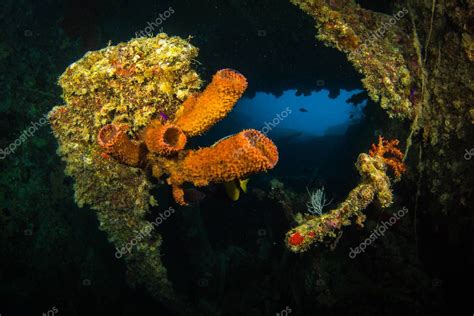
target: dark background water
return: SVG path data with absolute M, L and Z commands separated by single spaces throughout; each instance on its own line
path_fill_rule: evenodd
M 420 227 L 420 236 L 416 236 L 411 217 L 405 219 L 364 255 L 356 260 L 348 259 L 347 250 L 365 239 L 373 225 L 385 215 L 373 206 L 368 209 L 368 229 L 347 228 L 335 251 L 320 247 L 302 256 L 288 253 L 283 242 L 284 233 L 293 225 L 278 204 L 258 197 L 260 191 L 269 192 L 276 179 L 285 185 L 285 189 L 305 199 L 306 186 L 325 186 L 334 201 L 341 201 L 359 179 L 353 165 L 359 153 L 367 151 L 378 134 L 391 135 L 395 128 L 377 105 L 368 100 L 360 118 L 351 122 L 345 132 L 315 136 L 298 134 L 297 130 L 275 130 L 272 136 L 280 150 L 280 164 L 270 173 L 251 177 L 250 191 L 237 202 L 230 202 L 218 185 L 205 190 L 207 197 L 198 207 L 182 208 L 158 229 L 164 237 L 163 260 L 176 291 L 193 309 L 193 314 L 212 315 L 275 315 L 290 306 L 291 315 L 339 314 L 426 315 L 447 309 L 448 303 L 457 301 L 447 291 L 446 275 L 453 265 L 440 254 L 446 250 L 448 243 L 430 229 Z M 172 8 L 174 12 L 152 31 L 192 38 L 191 42 L 200 49 L 198 70 L 205 82 L 220 68 L 236 68 L 248 78 L 249 86 L 244 98 L 250 99 L 258 92 L 269 93 L 276 97 L 291 89 L 301 96 L 319 92 L 329 93 L 329 102 L 339 96 L 341 89 L 349 91 L 362 90 L 361 79 L 342 54 L 316 41 L 313 20 L 287 1 L 131 1 L 55 0 L 47 1 L 5 0 L 0 6 L 0 84 L 0 144 L 3 149 L 61 100 L 57 79 L 67 66 L 89 51 L 128 40 L 147 28 L 159 15 Z M 126 268 L 123 262 L 114 258 L 114 249 L 98 226 L 94 212 L 86 207 L 79 209 L 74 202 L 73 180 L 63 175 L 64 165 L 56 154 L 57 143 L 46 125 L 41 127 L 14 152 L 1 160 L 0 223 L 0 312 L 1 316 L 42 314 L 57 308 L 59 315 L 89 315 L 110 314 L 121 315 L 176 314 L 176 309 L 151 297 L 143 287 L 131 288 L 126 281 Z M 243 126 L 237 111 L 193 144 L 209 144 Z M 399 185 L 394 188 L 400 195 L 394 207 L 410 206 L 410 188 Z M 365 0 L 362 5 L 381 12 L 390 12 L 392 6 L 387 0 L 376 5 Z M 155 194 L 164 201 L 171 202 L 169 189 L 165 188 Z M 311 124 L 310 116 L 299 115 L 300 124 Z M 268 113 L 280 113 L 268 101 Z

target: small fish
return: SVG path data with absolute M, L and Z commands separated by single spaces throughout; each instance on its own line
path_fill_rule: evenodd
M 245 194 L 247 191 L 247 186 L 249 181 L 248 177 L 247 179 L 240 180 L 236 180 L 224 183 L 224 187 L 227 195 L 232 201 L 236 201 L 239 199 L 240 195 L 240 191 L 244 192 Z
M 224 183 L 224 187 L 227 195 L 232 201 L 236 201 L 239 199 L 240 195 L 240 191 L 235 181 L 230 181 L 232 182 L 228 182 Z
M 299 108 L 299 111 L 302 112 L 308 112 L 308 110 L 304 108 Z
M 169 120 L 169 118 L 164 112 L 160 111 L 159 113 L 162 119 L 165 121 Z
M 186 202 L 193 203 L 199 202 L 203 200 L 206 196 L 206 194 L 202 192 L 195 188 L 187 188 L 189 189 L 184 189 L 184 198 Z
M 350 114 L 350 119 L 354 118 L 354 114 Z
M 246 193 L 247 193 L 247 187 L 249 180 L 249 178 L 243 180 L 239 180 L 240 187 L 243 192 Z

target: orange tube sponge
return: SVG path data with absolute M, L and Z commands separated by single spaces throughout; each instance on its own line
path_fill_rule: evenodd
M 131 141 L 126 134 L 128 127 L 125 125 L 118 126 L 113 124 L 109 124 L 102 127 L 99 132 L 97 138 L 99 146 L 108 154 L 120 162 L 132 166 L 138 166 L 141 162 L 145 153 L 144 147 Z
M 186 135 L 191 136 L 201 135 L 217 122 L 225 117 L 231 110 L 237 101 L 241 96 L 247 87 L 247 80 L 243 75 L 234 70 L 228 69 L 224 69 L 217 72 L 213 77 L 212 81 L 201 94 L 190 96 L 183 104 L 180 110 L 177 114 L 176 124 L 183 130 Z
M 249 129 L 227 138 L 217 143 L 210 147 L 188 152 L 182 161 L 178 161 L 170 170 L 169 184 L 173 185 L 173 194 L 178 203 L 183 204 L 180 186 L 186 182 L 194 184 L 196 186 L 205 186 L 211 182 L 227 182 L 244 178 L 254 173 L 265 171 L 274 167 L 278 161 L 278 151 L 273 142 L 260 132 L 255 130 Z
M 168 155 L 184 149 L 187 139 L 186 135 L 183 132 L 178 126 L 169 123 L 162 125 L 158 120 L 154 120 L 147 126 L 143 134 L 143 138 L 146 145 L 149 151 L 163 155 Z

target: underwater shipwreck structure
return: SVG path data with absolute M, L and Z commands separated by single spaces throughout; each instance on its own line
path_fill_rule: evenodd
M 416 222 L 416 212 L 453 214 L 462 215 L 473 201 L 473 180 L 467 174 L 473 174 L 472 164 L 465 157 L 472 146 L 474 117 L 474 77 L 474 3 L 459 1 L 400 1 L 395 5 L 393 15 L 374 12 L 363 8 L 354 1 L 322 0 L 291 0 L 316 21 L 317 39 L 345 53 L 347 58 L 364 77 L 362 82 L 372 100 L 379 103 L 392 120 L 392 133 L 405 140 L 405 153 L 395 152 L 398 162 L 391 160 L 397 179 L 408 164 L 406 185 L 416 188 L 407 200 L 412 200 L 414 206 L 413 213 Z M 356 165 L 362 177 L 362 182 L 339 207 L 321 216 L 310 216 L 287 234 L 287 242 L 290 249 L 297 252 L 305 250 L 316 240 L 323 241 L 327 236 L 336 237 L 335 233 L 341 226 L 350 224 L 351 216 L 361 226 L 365 216 L 360 212 L 373 200 L 373 192 L 367 189 L 367 175 L 375 176 L 377 169 L 380 184 L 378 188 L 380 206 L 385 207 L 391 203 L 390 182 L 378 167 L 369 172 L 367 155 L 361 154 Z
M 162 207 L 150 192 L 154 181 L 164 187 L 170 184 L 174 201 L 184 206 L 187 202 L 183 189 L 187 183 L 199 187 L 214 182 L 229 182 L 274 168 L 278 160 L 278 149 L 266 136 L 255 130 L 246 130 L 217 142 L 211 147 L 194 150 L 185 148 L 189 138 L 200 135 L 228 114 L 247 87 L 246 79 L 236 71 L 227 69 L 217 72 L 208 86 L 201 92 L 202 81 L 191 65 L 199 50 L 185 40 L 161 34 L 153 38 L 140 38 L 92 52 L 68 67 L 59 80 L 65 104 L 54 108 L 48 117 L 60 146 L 58 152 L 66 163 L 66 173 L 75 179 L 75 199 L 78 205 L 90 205 L 97 213 L 101 229 L 107 233 L 110 240 L 118 249 L 149 227 L 145 217 L 151 207 Z M 409 209 L 415 220 L 418 212 L 456 215 L 466 222 L 473 216 L 466 212 L 473 203 L 473 164 L 464 157 L 472 146 L 474 117 L 474 65 L 474 3 L 459 1 L 398 1 L 391 15 L 366 10 L 351 0 L 290 0 L 315 19 L 318 40 L 345 53 L 347 58 L 364 77 L 362 82 L 372 100 L 379 103 L 391 119 L 389 140 L 382 139 L 367 153 L 361 153 L 355 163 L 362 180 L 335 208 L 324 214 L 305 216 L 283 236 L 286 246 L 293 252 L 311 251 L 311 245 L 334 239 L 341 228 L 354 222 L 362 226 L 365 220 L 364 209 L 374 201 L 384 208 L 393 202 L 393 182 L 402 182 L 412 189 L 404 197 L 414 206 Z M 174 301 L 176 297 L 160 256 L 161 236 L 154 230 L 151 238 L 139 241 L 132 253 L 125 256 L 131 283 L 145 283 L 150 292 L 164 301 Z

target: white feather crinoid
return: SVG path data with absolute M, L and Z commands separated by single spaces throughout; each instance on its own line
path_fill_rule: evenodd
M 307 208 L 308 212 L 314 215 L 318 215 L 318 216 L 322 215 L 323 209 L 327 205 L 331 204 L 332 200 L 328 202 L 325 196 L 324 187 L 323 187 L 311 192 L 307 189 L 310 198 L 306 205 L 307 205 Z

